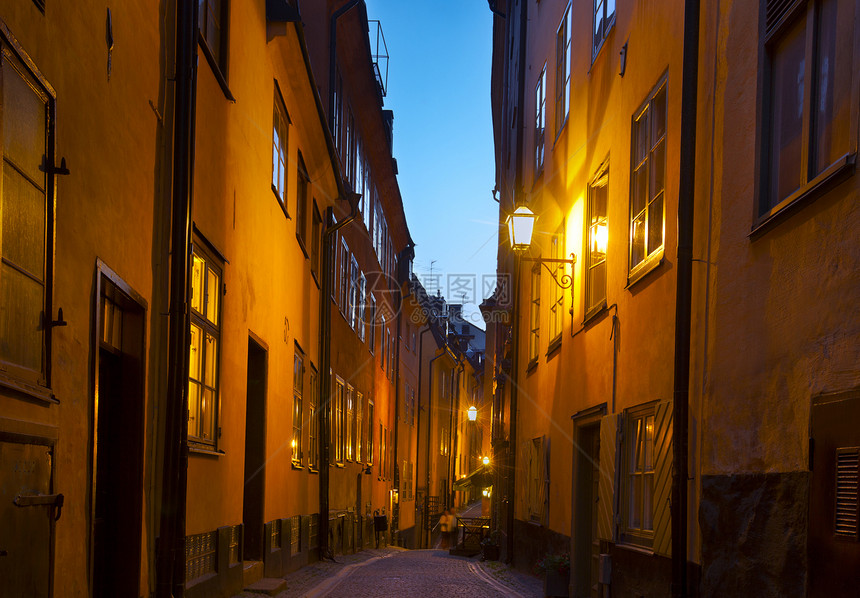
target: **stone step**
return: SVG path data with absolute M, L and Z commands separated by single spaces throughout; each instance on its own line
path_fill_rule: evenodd
M 262 561 L 243 561 L 243 586 L 248 586 L 262 579 L 263 575 L 263 565 Z
M 263 578 L 250 585 L 246 584 L 244 590 L 250 592 L 265 594 L 270 596 L 274 596 L 283 591 L 286 587 L 286 580 L 279 578 Z

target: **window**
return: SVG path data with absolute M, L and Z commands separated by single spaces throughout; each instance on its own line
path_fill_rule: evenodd
M 563 325 L 564 290 L 559 284 L 553 283 L 551 286 L 551 301 L 549 309 L 549 341 L 551 345 L 560 341 Z M 563 223 L 551 238 L 551 258 L 558 260 L 564 259 L 565 245 L 564 225 Z M 560 282 L 566 275 L 564 263 L 557 262 L 552 265 L 556 277 Z
M 221 76 L 226 76 L 227 34 L 227 14 L 228 4 L 227 0 L 198 0 L 199 7 L 198 18 L 198 26 L 201 36 L 205 43 L 203 44 L 204 52 L 212 67 L 220 72 Z
M 298 344 L 295 348 L 294 359 L 294 366 L 293 387 L 294 391 L 293 400 L 293 419 L 291 444 L 292 452 L 292 461 L 297 464 L 301 463 L 302 457 L 302 432 L 303 404 L 304 378 L 304 355 Z
M 594 20 L 592 54 L 592 58 L 596 57 L 615 21 L 615 0 L 594 0 Z
M 653 406 L 630 411 L 627 419 L 625 437 L 628 441 L 626 445 L 626 470 L 627 476 L 626 485 L 627 493 L 625 523 L 626 535 L 640 539 L 646 539 L 653 535 L 654 525 L 654 440 L 655 410 Z
M 836 0 L 811 0 L 807 2 L 777 2 L 770 0 L 766 2 L 766 26 L 764 40 L 765 59 L 763 160 L 764 170 L 760 192 L 758 215 L 763 218 L 790 204 L 818 179 L 827 178 L 856 146 L 849 135 L 857 113 L 857 102 L 852 100 L 852 88 L 857 75 L 856 62 L 852 54 L 856 2 L 840 2 Z
M 339 293 L 339 303 L 341 310 L 344 315 L 350 314 L 349 307 L 350 284 L 351 278 L 351 266 L 350 253 L 345 238 L 341 237 L 341 257 L 340 262 L 341 266 L 340 270 Z
M 288 128 L 290 120 L 276 86 L 273 116 L 273 139 L 272 188 L 286 214 L 288 215 L 286 199 L 287 179 L 287 154 L 289 146 L 288 141 Z
M 355 130 L 354 117 L 351 108 L 347 106 L 345 110 L 346 118 L 345 122 L 346 126 L 344 134 L 344 150 L 345 154 L 344 165 L 344 173 L 347 179 L 350 183 L 354 183 L 354 174 Z
M 386 336 L 387 334 L 386 319 L 384 314 L 380 314 L 381 322 L 381 329 L 380 338 L 381 348 L 380 363 L 381 367 L 385 372 L 387 363 L 386 360 L 388 352 L 387 351 L 387 345 Z
M 375 351 L 376 329 L 376 302 L 375 297 L 371 292 L 368 296 L 369 300 L 367 317 L 369 329 L 369 334 L 368 347 L 371 354 Z
M 604 307 L 606 303 L 606 256 L 608 236 L 607 211 L 608 199 L 608 164 L 603 164 L 588 188 L 587 204 L 586 237 L 585 306 L 585 320 Z
M 535 116 L 534 147 L 535 171 L 536 175 L 542 170 L 544 161 L 544 148 L 545 126 L 546 115 L 545 114 L 546 90 L 546 66 L 545 64 L 537 80 L 535 91 Z
M 629 267 L 632 279 L 636 272 L 647 270 L 647 265 L 662 257 L 664 234 L 664 191 L 666 164 L 666 126 L 667 116 L 666 83 L 664 78 L 635 116 L 633 121 L 631 193 L 631 210 Z
M 387 375 L 390 380 L 393 376 L 395 355 L 394 350 L 394 340 L 392 336 L 390 328 L 386 329 L 386 335 L 388 347 L 388 364 Z
M 0 371 L 28 383 L 44 387 L 50 384 L 51 320 L 53 235 L 54 175 L 45 173 L 41 164 L 53 164 L 54 98 L 48 94 L 40 81 L 20 62 L 16 60 L 0 33 L 0 92 L 0 128 L 2 132 L 2 172 L 0 180 L 0 310 Z M 46 391 L 35 388 L 41 397 Z
M 363 440 L 364 434 L 363 405 L 363 397 L 362 393 L 356 393 L 355 412 L 356 421 L 355 428 L 355 444 L 356 442 L 355 457 L 356 461 L 359 462 L 363 460 L 363 452 L 364 444 Z
M 540 286 L 541 280 L 539 263 L 534 265 L 531 274 L 530 320 L 529 346 L 528 353 L 529 359 L 529 363 L 536 362 L 539 350 L 540 307 Z
M 367 456 L 367 460 L 368 464 L 373 464 L 374 446 L 374 402 L 368 398 L 368 423 Z
M 318 372 L 312 363 L 310 372 L 309 385 L 308 410 L 308 466 L 312 469 L 316 468 L 319 462 L 318 453 L 318 432 L 317 411 L 319 392 Z
M 188 438 L 193 442 L 215 447 L 218 433 L 218 369 L 220 352 L 221 266 L 216 264 L 214 258 L 204 250 L 201 243 L 194 243 L 192 259 L 190 345 L 188 403 Z
M 380 421 L 379 427 L 380 447 L 379 464 L 380 462 L 379 477 L 384 479 L 386 472 L 387 441 L 387 430 L 384 430 L 382 423 Z
M 556 92 L 555 113 L 556 135 L 560 132 L 567 120 L 569 112 L 571 65 L 570 61 L 571 55 L 571 5 L 568 4 L 558 29 L 556 41 Z
M 307 242 L 307 234 L 308 196 L 310 183 L 309 179 L 301 151 L 298 155 L 297 191 L 296 212 L 296 236 L 303 250 L 307 254 L 306 248 Z
M 316 201 L 313 199 L 312 229 L 310 255 L 312 272 L 318 277 L 320 273 L 320 257 L 321 245 L 322 219 Z
M 335 381 L 335 387 L 334 414 L 332 430 L 332 444 L 335 448 L 335 463 L 342 463 L 344 450 L 343 441 L 344 396 L 345 392 L 343 380 L 336 376 Z
M 333 92 L 333 102 L 334 108 L 332 116 L 332 132 L 334 143 L 338 150 L 339 156 L 343 158 L 343 114 L 343 80 L 338 66 L 336 66 L 335 73 L 335 84 Z
M 344 442 L 346 461 L 353 461 L 355 457 L 355 445 L 354 441 L 355 423 L 355 410 L 354 403 L 355 393 L 354 389 L 351 385 L 347 385 L 346 396 L 346 419 L 344 427 L 345 434 Z

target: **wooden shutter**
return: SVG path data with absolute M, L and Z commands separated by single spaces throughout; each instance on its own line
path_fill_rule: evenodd
M 671 498 L 673 457 L 672 448 L 673 426 L 673 401 L 659 402 L 656 408 L 655 421 L 654 453 L 655 457 L 654 473 L 654 534 L 653 549 L 655 553 L 666 556 L 671 556 Z
M 543 436 L 543 494 L 541 518 L 542 523 L 547 526 L 549 525 L 549 503 L 550 469 L 550 436 Z
M 790 15 L 800 2 L 800 0 L 766 0 L 765 17 L 765 32 L 768 37 L 777 30 L 788 16 Z
M 617 538 L 616 511 L 616 480 L 620 415 L 614 414 L 601 418 L 600 425 L 599 473 L 598 494 L 599 498 L 597 508 L 598 526 L 598 538 L 615 542 Z

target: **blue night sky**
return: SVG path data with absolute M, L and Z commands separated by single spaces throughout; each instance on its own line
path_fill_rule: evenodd
M 464 288 L 476 288 L 477 303 L 493 289 L 482 291 L 483 277 L 495 274 L 498 207 L 490 195 L 494 184 L 493 144 L 490 97 L 490 63 L 492 44 L 492 15 L 485 0 L 366 0 L 369 20 L 380 20 L 390 56 L 385 108 L 394 110 L 394 155 L 398 163 L 398 178 L 410 231 L 416 245 L 414 270 L 431 294 L 439 287 L 449 302 L 462 302 Z M 475 292 L 469 291 L 466 302 L 475 301 Z M 376 30 L 371 23 L 372 48 Z M 431 261 L 434 277 L 430 277 Z

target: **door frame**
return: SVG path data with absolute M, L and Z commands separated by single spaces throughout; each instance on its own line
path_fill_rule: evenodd
M 581 430 L 586 427 L 596 426 L 598 437 L 601 418 L 607 414 L 607 403 L 605 402 L 578 412 L 571 416 L 573 427 L 573 445 L 574 451 L 571 463 L 571 527 L 570 532 L 571 578 L 570 583 L 572 588 L 576 586 L 576 575 L 574 563 L 578 561 L 580 557 L 577 546 L 577 526 L 580 507 L 576 485 L 578 479 L 580 463 L 583 458 L 583 450 L 580 446 Z M 590 578 L 592 568 L 588 567 L 586 572 Z M 598 448 L 597 459 L 600 454 Z M 589 560 L 591 555 L 589 547 Z M 592 512 L 592 518 L 596 515 Z
M 244 440 L 243 447 L 243 463 L 247 465 L 248 441 L 247 435 L 248 417 L 248 379 L 250 373 L 247 368 L 251 358 L 250 349 L 252 342 L 262 354 L 264 371 L 262 383 L 261 427 L 262 457 L 263 466 L 257 475 L 260 475 L 259 520 L 260 526 L 258 532 L 260 536 L 259 545 L 254 547 L 260 552 L 259 557 L 251 554 L 250 558 L 263 560 L 265 556 L 265 540 L 264 533 L 265 521 L 266 467 L 268 427 L 267 423 L 270 349 L 268 345 L 260 336 L 249 330 L 248 335 L 248 351 L 246 361 L 246 391 Z M 248 498 L 247 481 L 245 477 L 247 473 L 243 466 L 243 531 L 242 560 L 248 560 L 248 544 L 253 537 L 249 538 L 247 526 L 249 522 L 245 521 L 245 503 Z
M 138 451 L 140 455 L 139 471 L 141 492 L 136 507 L 139 514 L 140 539 L 135 547 L 129 548 L 136 554 L 137 582 L 139 593 L 142 544 L 143 540 L 143 527 L 146 459 L 145 446 L 147 420 L 146 415 L 147 398 L 146 393 L 147 365 L 146 353 L 148 304 L 145 298 L 123 279 L 101 259 L 96 258 L 94 289 L 92 299 L 92 318 L 90 356 L 90 386 L 88 415 L 90 430 L 87 441 L 89 459 L 88 463 L 87 514 L 87 567 L 88 595 L 92 594 L 95 563 L 95 511 L 97 458 L 96 441 L 98 433 L 99 359 L 102 324 L 101 296 L 106 282 L 110 284 L 123 294 L 125 299 L 141 311 L 140 347 L 138 347 L 140 359 L 140 398 L 138 415 L 141 427 Z

